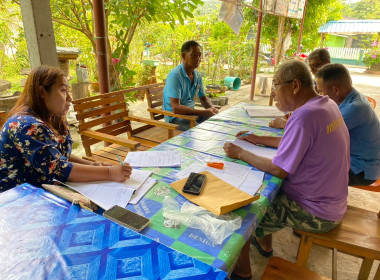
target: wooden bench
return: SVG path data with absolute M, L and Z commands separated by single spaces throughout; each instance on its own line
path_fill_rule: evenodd
M 333 279 L 337 278 L 337 264 L 336 253 L 338 251 L 364 259 L 363 260 L 359 274 L 358 279 L 368 279 L 369 274 L 374 260 L 380 260 L 380 219 L 377 213 L 348 205 L 347 211 L 340 225 L 326 233 L 313 233 L 295 230 L 301 237 L 298 253 L 297 264 L 306 267 L 312 244 L 316 244 L 333 249 L 333 256 L 332 260 L 333 272 Z M 375 279 L 380 279 L 380 265 L 376 274 Z
M 118 155 L 123 159 L 129 151 L 140 150 L 146 150 L 159 144 L 174 136 L 174 132 L 178 129 L 178 125 L 166 123 L 144 118 L 133 116 L 129 117 L 124 94 L 131 91 L 137 90 L 140 88 L 134 88 L 105 94 L 101 94 L 86 98 L 73 100 L 74 108 L 79 125 L 79 131 L 86 154 L 83 158 L 92 161 L 102 161 L 117 165 L 118 161 L 116 155 Z M 94 152 L 91 151 L 91 146 L 102 141 L 112 144 Z M 140 127 L 132 129 L 131 120 L 139 123 Z
M 262 280 L 327 280 L 331 278 L 325 277 L 307 269 L 307 268 L 303 267 L 287 261 L 281 258 L 277 257 L 272 257 L 269 261 L 263 275 Z
M 192 115 L 184 115 L 176 114 L 170 111 L 162 110 L 163 100 L 163 90 L 166 83 L 159 83 L 155 84 L 151 84 L 147 89 L 146 96 L 148 104 L 148 110 L 150 114 L 152 120 L 160 120 L 164 119 L 164 116 L 177 117 L 175 118 L 185 119 L 190 121 L 190 128 L 194 127 L 198 116 Z

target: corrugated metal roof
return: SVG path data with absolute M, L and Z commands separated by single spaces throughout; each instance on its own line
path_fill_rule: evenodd
M 348 20 L 330 21 L 319 29 L 318 33 L 346 34 L 346 35 L 362 33 L 375 33 L 380 32 L 380 18 L 375 20 Z

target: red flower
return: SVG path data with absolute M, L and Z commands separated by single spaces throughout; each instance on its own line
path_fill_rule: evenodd
M 111 60 L 113 65 L 114 63 L 114 65 L 120 62 L 120 59 L 118 58 L 112 58 Z

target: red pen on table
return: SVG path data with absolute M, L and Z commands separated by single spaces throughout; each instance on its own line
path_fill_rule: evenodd
M 224 168 L 224 164 L 221 162 L 207 162 L 207 166 L 212 167 L 218 169 L 222 169 Z

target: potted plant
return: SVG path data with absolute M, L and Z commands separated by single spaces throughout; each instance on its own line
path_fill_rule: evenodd
M 228 102 L 228 97 L 225 96 L 225 92 L 227 89 L 227 87 L 222 85 L 216 84 L 209 84 L 207 85 L 206 86 L 206 93 L 207 95 L 210 99 L 213 105 L 217 105 L 222 106 L 226 105 Z

